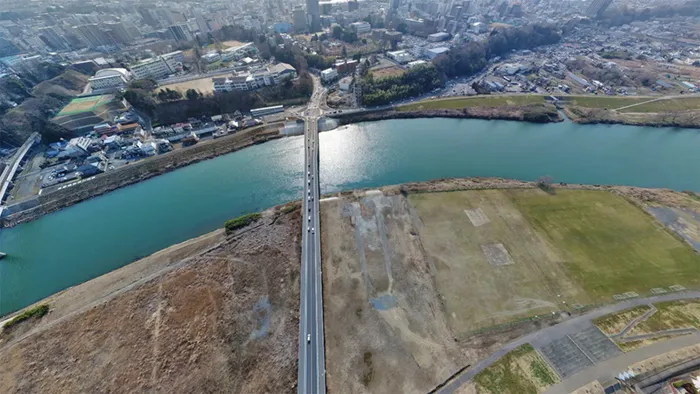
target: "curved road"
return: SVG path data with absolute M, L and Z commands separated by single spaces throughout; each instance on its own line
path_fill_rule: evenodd
M 323 93 L 317 78 L 314 78 L 314 91 L 305 115 L 304 187 L 303 204 L 300 304 L 300 321 L 298 371 L 298 394 L 322 394 L 326 392 L 325 375 L 325 355 L 323 317 L 322 277 L 321 269 L 319 201 L 320 193 L 319 181 L 318 128 L 318 120 L 321 114 L 319 106 Z
M 594 319 L 612 313 L 614 313 L 638 306 L 658 302 L 671 301 L 700 298 L 700 292 L 696 291 L 688 291 L 644 298 L 635 299 L 599 308 L 580 316 L 572 318 L 561 323 L 540 330 L 521 337 L 507 344 L 487 358 L 483 360 L 450 381 L 437 392 L 441 394 L 454 393 L 464 384 L 468 383 L 472 378 L 498 360 L 509 352 L 524 344 L 539 340 L 544 342 L 548 338 L 557 338 L 580 331 L 583 327 L 588 327 Z

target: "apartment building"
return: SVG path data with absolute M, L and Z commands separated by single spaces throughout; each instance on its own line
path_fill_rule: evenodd
M 143 60 L 136 64 L 131 66 L 130 70 L 136 80 L 140 79 L 151 78 L 157 79 L 182 70 L 182 65 L 184 61 L 184 55 L 182 51 L 177 51 Z

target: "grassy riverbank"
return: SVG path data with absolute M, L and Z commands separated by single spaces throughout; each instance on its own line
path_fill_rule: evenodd
M 700 124 L 700 96 L 604 96 L 600 95 L 581 96 L 555 95 L 559 100 L 557 105 L 564 108 L 567 116 L 574 122 L 585 124 L 621 124 L 641 126 L 698 128 Z M 487 95 L 426 100 L 397 107 L 396 112 L 388 111 L 383 118 L 376 114 L 366 115 L 369 120 L 403 117 L 432 117 L 442 113 L 447 117 L 517 120 L 540 122 L 549 121 L 556 121 L 546 100 L 549 96 L 537 94 L 521 94 L 519 95 Z
M 437 105 L 432 103 L 426 107 L 417 104 L 390 110 L 333 116 L 342 124 L 347 124 L 381 120 L 394 119 L 439 118 L 480 119 L 522 121 L 536 123 L 547 123 L 564 121 L 553 105 L 544 103 L 535 103 L 519 105 L 497 106 L 490 107 L 477 105 L 462 107 L 452 102 Z
M 241 131 L 231 135 L 212 140 L 205 141 L 193 146 L 145 159 L 113 171 L 96 176 L 94 180 L 78 184 L 72 187 L 44 194 L 37 197 L 39 203 L 37 207 L 16 213 L 5 218 L 2 223 L 4 227 L 10 227 L 25 222 L 33 220 L 43 215 L 62 209 L 80 202 L 141 181 L 205 160 L 236 151 L 263 142 L 282 137 L 278 132 L 282 124 L 274 123 L 265 126 L 261 126 Z

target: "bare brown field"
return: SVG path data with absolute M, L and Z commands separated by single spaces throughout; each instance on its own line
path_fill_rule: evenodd
M 403 75 L 407 71 L 397 66 L 392 66 L 378 69 L 370 70 L 373 76 L 377 79 Z
M 417 212 L 423 224 L 420 234 L 425 250 L 435 265 L 437 287 L 442 297 L 452 330 L 458 338 L 466 338 L 472 331 L 535 315 L 549 313 L 561 309 L 562 299 L 584 303 L 587 298 L 581 288 L 567 276 L 563 268 L 563 257 L 538 234 L 512 203 L 508 195 L 498 190 L 413 194 L 408 199 Z M 502 255 L 504 249 L 508 253 L 510 262 L 503 264 L 494 253 L 492 245 L 498 245 Z
M 68 311 L 63 303 L 57 303 L 53 311 L 39 321 L 26 321 L 1 335 L 5 339 L 0 348 L 0 385 L 4 392 L 39 392 L 43 393 L 114 392 L 184 393 L 192 392 L 291 393 L 296 391 L 299 290 L 299 242 L 301 223 L 300 214 L 297 210 L 287 214 L 269 211 L 243 235 L 225 237 L 221 232 L 160 252 L 153 263 L 164 268 L 133 283 L 105 295 L 100 287 L 80 285 L 74 295 L 94 301 L 77 311 Z M 122 270 L 100 277 L 102 284 L 117 286 L 127 274 L 133 279 L 139 276 Z
M 444 316 L 431 274 L 431 269 L 423 253 L 407 200 L 402 196 L 386 196 L 374 194 L 358 200 L 344 198 L 322 202 L 321 214 L 324 293 L 324 314 L 326 338 L 327 376 L 328 392 L 340 393 L 425 393 L 454 373 L 465 362 L 456 347 Z
M 227 40 L 229 41 L 225 41 L 221 42 L 222 45 L 229 48 L 238 47 L 243 45 L 246 43 L 235 40 Z
M 210 94 L 214 92 L 212 77 L 205 77 L 207 78 L 202 78 L 184 82 L 166 85 L 159 87 L 156 91 L 156 93 L 167 88 L 169 89 L 178 91 L 184 95 L 185 95 L 187 90 L 192 89 L 196 90 L 203 94 Z

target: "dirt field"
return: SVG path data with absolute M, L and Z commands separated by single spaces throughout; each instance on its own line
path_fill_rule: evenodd
M 559 309 L 558 294 L 565 300 L 582 299 L 584 294 L 581 288 L 568 278 L 561 263 L 564 259 L 545 243 L 511 202 L 507 193 L 497 190 L 459 192 L 414 194 L 409 195 L 409 200 L 417 212 L 424 226 L 420 232 L 421 240 L 436 269 L 436 283 L 443 300 L 452 330 L 458 338 L 465 338 L 471 331 L 538 314 L 550 313 Z M 499 253 L 503 254 L 505 249 L 508 262 L 499 261 Z
M 402 196 L 371 195 L 358 201 L 342 199 L 322 202 L 321 220 L 324 269 L 324 296 L 328 392 L 336 393 L 425 393 L 446 379 L 465 363 L 456 348 L 441 307 L 431 274 L 432 270 L 423 254 L 417 232 L 415 218 L 409 210 L 407 200 Z
M 159 87 L 156 91 L 156 93 L 167 88 L 178 91 L 184 95 L 188 89 L 193 89 L 198 91 L 203 94 L 209 94 L 214 92 L 212 77 L 207 77 L 184 82 L 166 85 Z M 224 75 L 219 77 L 225 77 Z
M 379 79 L 383 78 L 403 75 L 406 71 L 397 66 L 391 66 L 383 68 L 375 69 L 370 70 L 375 79 Z
M 228 392 L 275 393 L 296 392 L 299 285 L 299 242 L 300 216 L 298 210 L 288 214 L 269 212 L 244 235 L 225 237 L 222 232 L 216 232 L 159 253 L 149 258 L 153 266 L 143 262 L 137 263 L 136 272 L 128 272 L 128 267 L 69 290 L 49 301 L 55 310 L 38 322 L 28 321 L 1 335 L 5 338 L 0 348 L 0 386 L 6 392 L 72 393 L 83 392 Z M 153 270 L 157 271 L 133 283 L 134 278 Z M 78 311 L 73 303 L 77 300 L 83 304 Z

